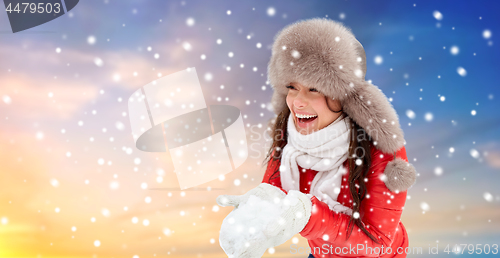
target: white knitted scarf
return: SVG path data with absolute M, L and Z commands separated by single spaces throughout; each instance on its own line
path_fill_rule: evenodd
M 342 177 L 347 171 L 342 165 L 348 157 L 348 151 L 350 140 L 350 118 L 343 114 L 330 124 L 322 129 L 306 135 L 300 134 L 296 129 L 293 119 L 293 114 L 291 113 L 288 119 L 287 129 L 288 133 L 287 144 L 283 149 L 283 153 L 281 158 L 280 173 L 281 183 L 284 190 L 300 190 L 300 174 L 305 171 L 299 171 L 298 165 L 305 169 L 310 169 L 318 171 L 313 180 L 310 187 L 310 193 L 320 200 L 324 202 L 329 206 L 331 210 L 351 215 L 353 210 L 338 203 L 337 198 L 340 191 Z

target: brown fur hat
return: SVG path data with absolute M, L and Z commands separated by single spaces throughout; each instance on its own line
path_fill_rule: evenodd
M 287 85 L 292 82 L 296 82 L 313 87 L 326 96 L 340 101 L 344 111 L 370 135 L 376 142 L 377 148 L 386 153 L 394 153 L 404 145 L 404 138 L 396 112 L 383 93 L 375 86 L 364 80 L 366 69 L 366 58 L 363 48 L 348 28 L 337 22 L 324 18 L 315 18 L 307 20 L 296 22 L 285 27 L 276 35 L 272 50 L 272 56 L 268 66 L 269 82 L 275 90 L 271 100 L 274 110 L 277 114 L 286 107 Z
M 315 88 L 327 97 L 341 101 L 343 109 L 357 124 L 361 126 L 372 139 L 376 147 L 384 153 L 395 153 L 404 146 L 404 135 L 400 125 L 397 113 L 387 98 L 378 87 L 365 80 L 366 68 L 366 58 L 364 48 L 355 37 L 349 28 L 338 22 L 324 18 L 315 18 L 311 19 L 298 21 L 285 27 L 276 34 L 272 48 L 272 55 L 268 65 L 268 79 L 274 91 L 271 101 L 275 113 L 278 114 L 286 107 L 287 85 L 294 82 Z M 415 170 L 408 170 L 410 174 Z M 400 172 L 394 172 L 398 174 L 405 174 Z M 410 175 L 410 179 L 415 175 Z

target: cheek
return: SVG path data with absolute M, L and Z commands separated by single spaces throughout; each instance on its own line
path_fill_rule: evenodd
M 327 106 L 326 102 L 324 98 L 318 98 L 313 102 L 314 104 L 313 108 L 314 108 L 317 113 L 324 116 L 329 110 Z
M 293 98 L 289 95 L 287 95 L 286 99 L 286 103 L 289 108 L 291 109 L 292 104 L 293 102 Z
M 318 104 L 314 107 L 320 119 L 318 120 L 322 121 L 326 121 L 326 122 L 330 121 L 333 116 L 335 116 L 335 112 L 334 114 L 328 107 L 325 100 L 323 98 L 323 101 L 320 101 L 316 103 Z

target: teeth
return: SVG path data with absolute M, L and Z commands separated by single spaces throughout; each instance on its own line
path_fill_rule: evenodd
M 317 115 L 308 115 L 296 114 L 296 117 L 299 118 L 308 118 L 317 117 Z

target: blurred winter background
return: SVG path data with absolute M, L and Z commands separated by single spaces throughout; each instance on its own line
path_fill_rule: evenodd
M 395 107 L 405 134 L 408 157 L 420 173 L 416 184 L 411 188 L 402 218 L 410 237 L 410 246 L 423 248 L 423 254 L 410 256 L 429 256 L 427 247 L 439 245 L 440 257 L 446 244 L 500 244 L 500 126 L 499 43 L 495 39 L 500 33 L 499 3 L 494 1 L 140 1 L 99 0 L 81 2 L 67 15 L 37 27 L 12 34 L 6 12 L 0 14 L 0 257 L 226 257 L 217 240 L 222 219 L 233 209 L 216 206 L 215 199 L 219 194 L 242 194 L 261 182 L 265 168 L 261 166 L 268 143 L 263 137 L 267 121 L 274 116 L 269 104 L 272 90 L 266 81 L 273 37 L 284 26 L 300 19 L 326 17 L 339 21 L 350 27 L 365 49 L 368 61 L 367 80 L 380 87 Z M 157 78 L 188 68 L 196 66 L 207 104 L 226 104 L 238 107 L 244 116 L 250 156 L 241 167 L 223 177 L 199 186 L 204 189 L 180 191 L 169 153 L 146 153 L 135 149 L 127 113 L 127 100 L 131 93 Z M 298 235 L 285 244 L 266 252 L 266 257 L 307 257 L 307 254 L 290 255 L 290 244 L 306 247 L 307 241 Z

